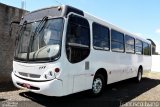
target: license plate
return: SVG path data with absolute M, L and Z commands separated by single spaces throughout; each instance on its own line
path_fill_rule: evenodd
M 26 89 L 30 89 L 31 85 L 29 84 L 23 83 L 23 87 L 28 88 Z

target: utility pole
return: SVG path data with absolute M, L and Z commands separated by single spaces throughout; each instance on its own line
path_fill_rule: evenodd
M 26 10 L 26 0 L 21 0 L 21 8 L 25 10 Z

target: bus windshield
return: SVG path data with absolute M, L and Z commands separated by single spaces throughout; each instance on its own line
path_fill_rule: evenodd
M 58 18 L 54 19 L 49 19 L 44 21 L 40 21 L 24 24 L 21 29 L 18 37 L 18 41 L 16 45 L 15 56 L 13 57 L 17 60 L 26 61 L 52 61 L 58 59 L 60 56 L 61 45 L 63 29 L 63 18 Z

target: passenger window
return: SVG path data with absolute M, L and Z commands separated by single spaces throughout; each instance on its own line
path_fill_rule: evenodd
M 151 55 L 151 51 L 150 46 L 148 43 L 143 42 L 143 47 L 144 55 Z
M 69 18 L 68 26 L 67 30 L 66 41 L 66 52 L 68 60 L 72 63 L 76 63 L 81 61 L 88 57 L 88 56 L 90 52 L 90 33 L 89 24 L 87 20 L 83 18 L 79 17 L 75 15 L 71 15 Z
M 119 32 L 112 29 L 111 32 L 111 47 L 112 51 L 120 52 L 124 52 L 124 34 Z
M 126 52 L 129 53 L 135 53 L 135 39 L 132 37 L 128 35 L 125 35 L 125 40 Z
M 142 41 L 141 41 L 137 39 L 136 38 L 135 47 L 136 54 L 143 54 L 143 50 L 142 45 L 143 47 Z
M 110 44 L 110 40 L 109 37 L 110 39 L 109 32 L 109 28 L 108 28 L 96 23 L 93 23 L 93 45 L 94 49 L 107 50 L 109 50 Z

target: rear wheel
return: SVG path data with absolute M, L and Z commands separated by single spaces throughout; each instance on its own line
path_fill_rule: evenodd
M 105 84 L 104 77 L 104 76 L 100 74 L 96 74 L 98 75 L 95 75 L 92 86 L 91 92 L 93 96 L 96 96 L 101 95 L 104 89 Z
M 136 78 L 135 76 L 135 80 L 138 84 L 142 79 L 142 71 L 143 73 L 142 68 L 139 68 L 138 73 Z

